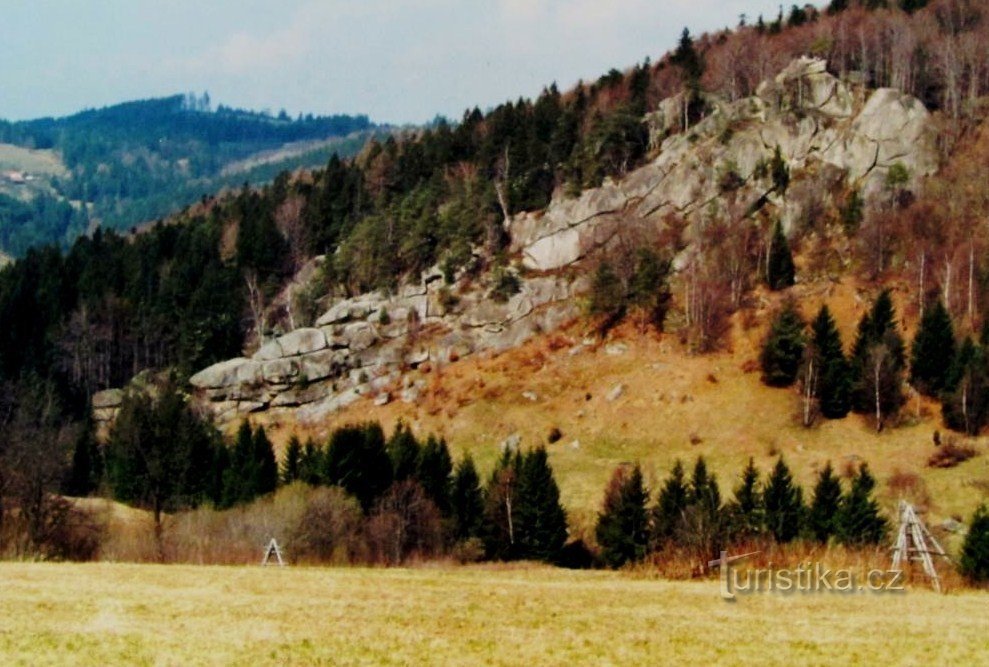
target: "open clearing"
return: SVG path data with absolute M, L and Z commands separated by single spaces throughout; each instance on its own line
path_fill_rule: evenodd
M 0 664 L 149 664 L 593 664 L 825 664 L 985 664 L 989 658 L 987 593 L 971 592 L 942 595 L 916 589 L 900 594 L 841 594 L 753 595 L 729 604 L 719 598 L 717 581 L 675 582 L 648 580 L 610 572 L 573 572 L 545 568 L 443 567 L 416 569 L 339 569 L 76 564 L 0 563 Z

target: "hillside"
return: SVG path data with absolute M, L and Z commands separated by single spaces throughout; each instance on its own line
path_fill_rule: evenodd
M 67 455 L 69 427 L 84 433 L 72 443 L 71 496 L 111 487 L 115 499 L 198 521 L 203 503 L 237 511 L 279 487 L 275 452 L 287 462 L 291 436 L 312 436 L 310 473 L 282 479 L 347 489 L 362 516 L 347 524 L 379 552 L 348 554 L 356 562 L 401 562 L 416 550 L 384 549 L 384 494 L 416 493 L 411 472 L 400 478 L 396 447 L 420 447 L 445 466 L 443 435 L 455 455 L 472 453 L 487 502 L 525 470 L 531 487 L 553 494 L 543 444 L 560 487 L 553 538 L 578 537 L 577 550 L 596 545 L 591 532 L 605 487 L 616 468 L 640 462 L 654 499 L 674 460 L 705 458 L 718 478 L 717 511 L 725 510 L 742 468 L 751 457 L 762 480 L 782 456 L 807 497 L 817 473 L 830 461 L 847 486 L 873 484 L 887 517 L 901 496 L 914 500 L 953 549 L 958 547 L 958 529 L 988 492 L 983 434 L 989 425 L 989 283 L 986 174 L 989 139 L 983 53 L 968 49 L 987 29 L 979 13 L 945 0 L 919 8 L 836 7 L 694 38 L 685 30 L 676 51 L 563 92 L 551 85 L 538 98 L 465 113 L 461 121 L 370 140 L 353 159 L 330 158 L 322 169 L 280 173 L 268 186 L 225 191 L 133 236 L 101 231 L 77 241 L 67 253 L 33 251 L 0 274 L 0 374 L 14 443 L 30 441 L 36 427 Z M 124 475 L 150 441 L 179 458 L 169 499 Z M 501 505 L 485 506 L 485 556 L 551 559 L 542 551 L 515 551 L 509 494 L 507 539 L 499 541 Z M 227 168 L 273 167 L 271 160 L 314 144 L 294 136 L 294 144 L 238 157 Z M 441 553 L 443 525 L 426 515 L 420 553 Z M 968 54 L 956 80 L 936 78 L 947 48 Z M 973 458 L 950 468 L 928 468 L 930 456 L 958 450 L 971 445 Z M 431 489 L 434 512 L 448 511 L 449 468 Z M 894 27 L 918 45 L 891 67 Z M 377 420 L 390 432 L 403 419 L 420 439 L 387 435 L 366 421 Z M 25 418 L 44 394 L 59 411 Z M 158 418 L 173 420 L 181 437 L 163 439 Z M 843 33 L 861 23 L 860 50 Z M 51 213 L 72 218 L 75 207 L 65 204 Z M 228 524 L 240 514 L 216 512 Z M 762 58 L 738 59 L 746 48 Z
M 207 94 L 202 97 L 178 95 L 166 98 L 135 101 L 58 118 L 48 118 L 10 123 L 0 120 L 0 196 L 7 207 L 0 214 L 0 248 L 19 256 L 30 247 L 52 242 L 66 247 L 93 224 L 117 230 L 170 215 L 200 198 L 247 181 L 261 183 L 271 180 L 281 171 L 324 164 L 331 154 L 354 155 L 377 128 L 364 116 L 297 117 L 273 116 L 220 106 L 213 109 Z M 52 207 L 70 205 L 74 211 L 54 220 L 48 212 Z

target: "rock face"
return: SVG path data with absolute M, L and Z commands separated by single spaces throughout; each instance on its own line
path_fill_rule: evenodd
M 293 409 L 301 421 L 317 421 L 367 395 L 387 403 L 388 389 L 405 371 L 432 360 L 449 362 L 482 350 L 508 350 L 541 331 L 552 330 L 579 313 L 572 294 L 584 288 L 583 282 L 548 276 L 520 280 L 520 291 L 501 303 L 490 298 L 483 283 L 458 293 L 456 306 L 441 298 L 441 282 L 426 277 L 420 285 L 405 286 L 397 296 L 367 294 L 335 304 L 316 321 L 316 327 L 298 329 L 267 342 L 250 358 L 238 358 L 220 362 L 197 373 L 189 380 L 196 394 L 220 420 L 234 419 L 246 413 L 277 408 Z M 422 387 L 411 383 L 397 394 L 403 402 L 418 402 Z
M 450 362 L 481 350 L 508 350 L 540 332 L 551 331 L 579 313 L 573 295 L 586 292 L 589 280 L 576 270 L 561 271 L 611 243 L 630 221 L 659 233 L 673 216 L 687 223 L 682 237 L 689 247 L 704 219 L 721 216 L 737 219 L 728 208 L 772 207 L 787 229 L 807 215 L 814 198 L 826 197 L 839 185 L 857 188 L 866 199 L 880 195 L 890 169 L 899 163 L 913 180 L 936 171 L 934 137 L 927 111 L 919 101 L 889 88 L 869 94 L 828 74 L 825 61 L 802 57 L 760 86 L 752 97 L 731 102 L 708 96 L 703 100 L 710 113 L 700 122 L 684 131 L 681 97 L 670 98 L 646 118 L 655 159 L 616 182 L 611 180 L 574 198 L 557 194 L 544 212 L 520 214 L 509 222 L 512 252 L 537 276 L 520 278 L 521 290 L 503 302 L 491 299 L 490 277 L 446 286 L 438 269 L 426 271 L 417 283 L 404 285 L 395 295 L 365 294 L 333 304 L 313 325 L 266 342 L 251 358 L 230 359 L 200 371 L 189 380 L 198 396 L 221 420 L 260 410 L 291 409 L 299 421 L 317 421 L 367 395 L 382 405 L 392 399 L 416 403 L 424 388 L 405 372 L 431 362 Z M 790 172 L 790 185 L 785 195 L 775 190 L 768 165 L 778 149 Z M 605 398 L 619 400 L 625 387 L 617 386 Z
M 510 223 L 514 250 L 521 253 L 525 267 L 539 271 L 553 271 L 576 262 L 611 241 L 620 225 L 632 219 L 659 227 L 671 213 L 693 223 L 724 204 L 723 190 L 726 175 L 732 175 L 739 184 L 733 198 L 747 206 L 765 198 L 778 207 L 786 229 L 805 213 L 799 197 L 778 197 L 765 168 L 778 148 L 793 177 L 800 175 L 806 194 L 826 192 L 843 181 L 859 189 L 867 199 L 881 193 L 889 168 L 900 163 L 912 179 L 933 173 L 937 167 L 934 137 L 929 114 L 920 101 L 893 89 L 876 89 L 862 104 L 860 92 L 827 72 L 824 60 L 803 58 L 794 61 L 773 79 L 762 83 L 754 96 L 730 103 L 710 97 L 704 99 L 711 111 L 702 122 L 682 133 L 681 100 L 672 97 L 646 118 L 657 158 L 617 182 L 609 181 L 576 197 L 557 196 L 544 213 L 519 215 Z

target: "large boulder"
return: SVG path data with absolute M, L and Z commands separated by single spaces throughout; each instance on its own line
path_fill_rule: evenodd
M 193 375 L 189 381 L 194 388 L 201 389 L 211 389 L 231 387 L 241 384 L 258 384 L 262 381 L 261 364 L 257 361 L 244 358 L 234 358 L 213 365 Z

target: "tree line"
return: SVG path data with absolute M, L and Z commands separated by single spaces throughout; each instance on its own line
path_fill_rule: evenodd
M 781 456 L 764 481 L 751 458 L 742 472 L 730 500 L 723 499 L 715 475 L 710 472 L 703 457 L 698 457 L 689 477 L 678 459 L 659 489 L 654 503 L 650 504 L 650 496 L 639 464 L 617 468 L 607 487 L 595 531 L 601 559 L 608 567 L 620 567 L 677 546 L 689 550 L 699 562 L 705 563 L 733 544 L 762 540 L 783 544 L 799 539 L 825 544 L 831 540 L 850 546 L 874 545 L 883 542 L 888 531 L 888 522 L 882 515 L 873 494 L 875 480 L 865 463 L 858 467 L 846 491 L 829 462 L 818 474 L 812 495 L 808 500 Z
M 176 386 L 167 381 L 152 392 L 127 393 L 106 445 L 100 447 L 86 431 L 77 439 L 62 490 L 75 497 L 104 492 L 120 501 L 150 510 L 160 531 L 164 513 L 206 505 L 221 509 L 249 503 L 290 483 L 337 487 L 356 500 L 369 521 L 385 509 L 400 514 L 401 525 L 391 527 L 407 536 L 395 559 L 399 562 L 412 555 L 433 555 L 456 545 L 490 559 L 559 562 L 568 536 L 566 518 L 545 449 L 504 452 L 484 486 L 469 454 L 454 465 L 446 441 L 431 435 L 422 441 L 401 421 L 389 437 L 377 422 L 339 426 L 323 444 L 291 437 L 280 465 L 263 427 L 253 428 L 245 420 L 231 443 L 227 443 L 206 418 L 199 416 Z

